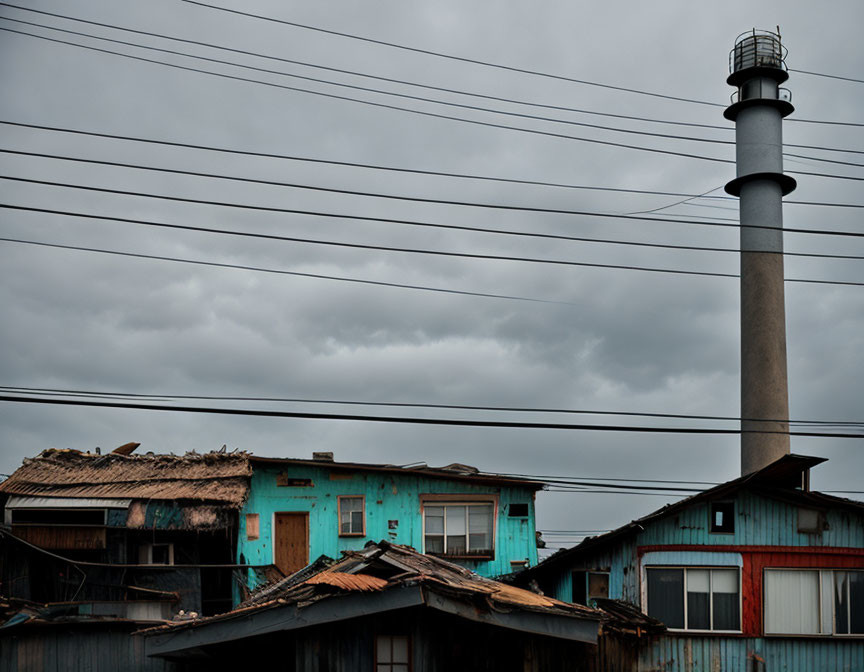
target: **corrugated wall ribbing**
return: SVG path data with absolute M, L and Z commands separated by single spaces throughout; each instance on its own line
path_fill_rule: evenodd
M 638 667 L 639 672 L 698 672 L 763 670 L 767 672 L 783 671 L 796 672 L 859 672 L 864 669 L 864 642 L 851 640 L 808 640 L 800 638 L 781 639 L 696 637 L 661 637 L 650 643 L 645 642 L 640 653 Z M 754 654 L 764 661 L 763 665 L 754 668 Z
M 711 534 L 709 527 L 709 503 L 698 504 L 668 517 L 646 524 L 646 531 L 639 535 L 639 545 L 669 545 L 682 544 L 705 545 L 761 545 L 797 546 L 864 547 L 864 516 L 838 510 L 827 511 L 828 528 L 818 535 L 797 532 L 798 507 L 784 502 L 742 490 L 735 498 L 736 505 L 735 534 Z
M 88 627 L 46 628 L 11 631 L 0 638 L 0 672 L 177 672 L 180 668 L 165 660 L 145 657 L 143 640 L 130 634 L 131 630 L 109 630 L 93 625 Z

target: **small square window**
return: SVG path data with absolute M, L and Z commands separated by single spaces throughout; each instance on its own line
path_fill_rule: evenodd
M 365 498 L 362 496 L 338 496 L 339 522 L 339 532 L 340 536 L 361 536 L 365 535 Z
M 406 636 L 400 636 L 378 635 L 376 639 L 375 657 L 376 661 L 376 672 L 410 672 L 411 667 L 410 654 L 410 639 Z
M 259 521 L 259 514 L 255 513 L 246 514 L 245 520 L 246 522 L 246 536 L 247 540 L 255 540 L 259 538 L 259 532 L 260 528 Z
M 528 517 L 529 513 L 529 505 L 526 503 L 511 503 L 508 508 L 508 513 L 510 517 Z
M 816 533 L 821 533 L 824 528 L 824 518 L 821 512 L 814 509 L 798 508 L 798 523 L 797 528 L 799 532 L 811 534 Z
M 710 533 L 720 533 L 731 534 L 735 532 L 734 508 L 734 502 L 712 502 L 710 506 Z

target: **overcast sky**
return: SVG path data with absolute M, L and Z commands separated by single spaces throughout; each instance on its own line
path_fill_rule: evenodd
M 530 299 L 482 297 L 109 255 L 0 242 L 0 384 L 7 386 L 172 395 L 243 396 L 739 416 L 738 280 L 731 278 L 424 255 L 237 237 L 6 209 L 0 217 L 5 238 Z M 525 115 L 721 141 L 735 138 L 721 111 L 729 101 L 728 53 L 742 30 L 781 27 L 790 69 L 859 77 L 864 65 L 860 36 L 864 10 L 861 0 L 695 3 L 691 1 L 575 3 L 475 2 L 297 2 L 212 0 L 228 7 L 304 25 L 582 80 L 716 104 L 697 104 L 486 67 L 172 1 L 36 0 L 29 8 L 339 69 L 476 94 L 575 109 L 718 127 L 667 125 L 528 106 L 432 90 L 170 41 L 3 7 L 0 16 L 297 75 Z M 237 81 L 6 32 L 0 33 L 0 120 L 354 163 L 572 185 L 723 196 L 722 186 L 734 176 L 734 159 L 733 145 L 623 133 L 400 98 L 131 47 L 3 20 L 0 27 L 269 83 Z M 441 465 L 459 461 L 500 473 L 721 482 L 739 475 L 739 437 L 459 427 L 240 417 L 40 405 L 0 402 L 0 472 L 9 473 L 44 448 L 109 449 L 132 440 L 157 453 L 239 448 L 261 455 L 303 457 L 328 449 L 340 460 Z M 367 245 L 736 274 L 738 254 L 545 239 L 197 204 L 0 180 L 2 204 Z M 714 199 L 675 205 L 682 197 L 480 181 L 210 152 L 1 125 L 2 148 L 331 188 L 466 202 L 621 214 L 653 210 L 660 216 L 729 224 L 737 215 L 737 201 Z M 577 237 L 728 248 L 738 245 L 736 229 L 412 202 L 2 154 L 2 175 L 191 199 Z M 863 421 L 864 287 L 786 282 L 791 418 L 802 420 Z M 864 84 L 792 72 L 788 84 L 797 111 L 783 124 L 787 153 L 861 163 L 861 155 L 788 147 L 792 144 L 864 151 L 864 129 L 800 120 L 863 122 Z M 538 528 L 550 530 L 610 529 L 675 500 L 671 496 L 539 493 Z M 518 414 L 324 405 L 224 402 L 226 407 L 555 422 L 735 428 L 736 424 L 605 416 Z M 793 439 L 792 451 L 831 458 L 813 474 L 814 488 L 860 491 L 864 443 L 856 439 Z M 860 210 L 787 204 L 785 226 L 861 232 Z M 786 278 L 864 282 L 861 260 L 787 257 Z M 860 182 L 801 175 L 789 200 L 863 204 Z M 786 251 L 864 255 L 859 239 L 787 233 Z M 786 170 L 864 176 L 859 167 L 788 156 Z M 429 116 L 278 87 L 293 87 L 436 114 L 541 131 L 546 135 Z M 577 137 L 697 155 L 690 157 L 591 143 Z

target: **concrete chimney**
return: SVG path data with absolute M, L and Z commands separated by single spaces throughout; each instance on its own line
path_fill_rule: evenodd
M 779 33 L 753 30 L 738 37 L 730 56 L 730 74 L 727 83 L 738 88 L 723 116 L 736 123 L 736 178 L 725 186 L 727 193 L 739 197 L 741 266 L 741 474 L 745 475 L 758 470 L 790 452 L 788 429 L 788 400 L 783 253 L 782 198 L 796 188 L 796 180 L 783 174 L 782 149 L 782 119 L 794 111 L 790 93 L 778 85 L 788 79 L 784 49 Z

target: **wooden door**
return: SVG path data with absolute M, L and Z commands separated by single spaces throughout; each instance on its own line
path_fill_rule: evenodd
M 274 528 L 274 563 L 286 576 L 293 573 L 306 566 L 309 561 L 309 513 L 275 513 Z

